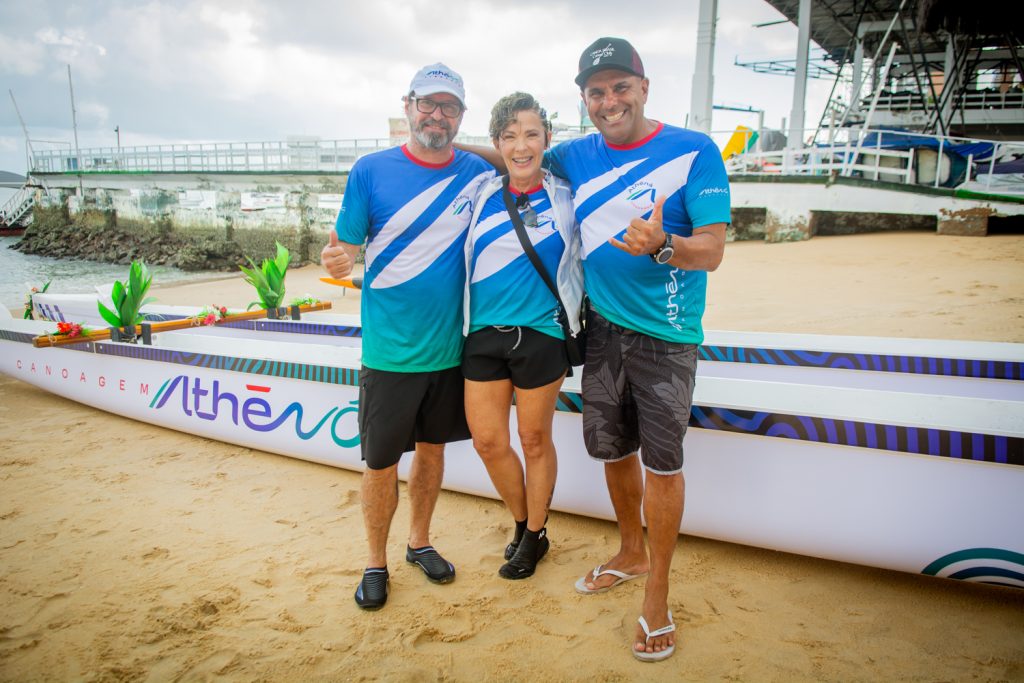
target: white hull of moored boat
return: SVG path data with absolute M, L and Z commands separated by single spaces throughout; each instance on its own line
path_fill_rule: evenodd
M 702 373 L 695 388 L 693 420 L 684 445 L 688 496 L 681 531 L 690 534 L 858 564 L 1024 587 L 1024 445 L 1024 402 L 1020 399 L 883 390 L 877 387 L 829 386 L 824 374 L 815 382 L 780 381 Z M 336 339 L 306 335 L 227 337 L 192 330 L 157 334 L 151 347 L 100 342 L 70 347 L 34 348 L 29 339 L 53 327 L 51 323 L 13 320 L 0 324 L 0 371 L 54 393 L 122 416 L 214 439 L 349 469 L 361 470 L 357 425 L 359 349 L 337 345 Z M 581 437 L 578 377 L 566 380 L 555 417 L 555 439 L 559 457 L 559 476 L 553 502 L 554 509 L 601 518 L 613 518 L 601 466 L 587 458 Z M 452 490 L 497 497 L 469 441 L 450 446 L 444 486 Z M 1020 345 L 1001 345 L 1007 372 L 1020 372 Z M 994 384 L 1020 385 L 1020 379 L 948 378 Z M 893 377 L 906 373 L 865 370 L 859 374 Z M 703 366 L 744 367 L 741 363 L 713 361 Z M 717 349 L 737 348 L 729 339 Z

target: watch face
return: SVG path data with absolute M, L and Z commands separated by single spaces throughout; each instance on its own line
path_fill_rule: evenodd
M 674 254 L 674 251 L 672 247 L 664 247 L 655 254 L 655 261 L 660 264 L 664 264 L 668 263 Z

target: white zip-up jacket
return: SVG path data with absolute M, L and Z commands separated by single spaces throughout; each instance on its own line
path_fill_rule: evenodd
M 570 185 L 544 169 L 543 186 L 552 202 L 552 213 L 555 225 L 563 240 L 565 247 L 558 266 L 555 283 L 566 311 L 571 334 L 574 338 L 582 328 L 579 313 L 583 295 L 583 275 L 581 259 L 581 243 L 580 230 L 575 218 Z M 502 191 L 503 177 L 497 176 L 482 187 L 476 201 L 465 246 L 466 278 L 464 293 L 464 324 L 463 335 L 468 337 L 470 325 L 470 298 L 471 264 L 477 224 L 484 206 L 493 193 Z

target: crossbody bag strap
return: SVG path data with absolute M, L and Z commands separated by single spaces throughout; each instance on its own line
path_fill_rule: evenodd
M 554 296 L 563 312 L 565 309 L 555 285 L 526 233 L 523 221 L 516 207 L 509 188 L 509 177 L 504 176 L 502 189 L 505 206 L 522 247 L 535 269 Z

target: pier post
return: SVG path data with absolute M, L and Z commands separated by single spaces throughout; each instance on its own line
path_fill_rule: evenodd
M 798 208 L 768 208 L 765 215 L 765 241 L 770 242 L 776 242 L 799 241 L 809 239 L 812 235 L 812 211 Z
M 937 224 L 937 234 L 942 235 L 967 236 L 987 236 L 989 219 L 994 213 L 993 209 L 982 207 L 955 210 L 945 209 L 940 209 Z

